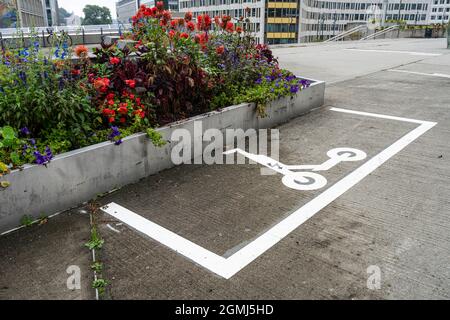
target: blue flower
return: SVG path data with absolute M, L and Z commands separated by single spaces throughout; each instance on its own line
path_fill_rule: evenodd
M 18 77 L 19 75 L 19 77 L 25 85 L 27 82 L 27 76 L 25 72 L 24 71 L 20 71 Z

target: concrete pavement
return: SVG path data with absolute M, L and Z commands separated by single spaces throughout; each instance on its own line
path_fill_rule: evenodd
M 312 191 L 296 191 L 282 184 L 280 175 L 260 176 L 259 165 L 184 165 L 147 178 L 100 199 L 102 204 L 114 202 L 220 256 L 229 257 L 346 177 L 417 127 L 414 123 L 334 111 L 331 107 L 437 122 L 436 126 L 425 132 L 352 187 L 230 278 L 226 280 L 105 213 L 98 218 L 99 230 L 105 242 L 102 254 L 106 277 L 110 283 L 105 298 L 118 299 L 418 299 L 450 299 L 450 203 L 449 199 L 450 115 L 450 51 L 445 49 L 445 39 L 416 40 L 401 39 L 281 48 L 274 50 L 283 65 L 301 75 L 328 81 L 325 107 L 280 126 L 280 161 L 287 164 L 317 164 L 327 160 L 327 150 L 339 147 L 357 148 L 367 153 L 367 159 L 342 163 L 323 173 L 329 183 L 323 189 Z M 68 261 L 75 258 L 85 274 L 89 274 L 90 251 L 79 249 L 89 236 L 89 222 L 75 210 L 71 215 L 65 214 L 43 226 L 24 229 L 0 238 L 0 253 L 14 258 L 16 268 L 3 259 L 0 263 L 0 287 L 16 288 L 2 293 L 2 298 L 36 297 L 91 298 L 83 289 L 77 296 L 68 293 L 61 284 Z M 28 251 L 25 242 L 37 234 L 54 241 L 38 243 L 39 250 Z M 49 282 L 48 274 L 35 271 L 35 261 L 54 269 L 53 273 L 61 275 Z M 367 285 L 374 267 L 380 271 L 380 290 Z M 72 247 L 68 248 L 61 243 L 72 239 L 66 235 L 77 225 Z M 22 273 L 29 273 L 34 282 L 18 281 Z M 43 252 L 55 252 L 59 260 Z M 44 290 L 53 294 L 41 295 Z

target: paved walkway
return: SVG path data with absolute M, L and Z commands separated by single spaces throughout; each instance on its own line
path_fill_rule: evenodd
M 315 203 L 319 206 L 325 194 L 344 192 L 343 178 L 349 176 L 353 186 L 286 236 L 262 253 L 228 279 L 213 272 L 105 213 L 99 218 L 99 230 L 105 241 L 102 257 L 106 277 L 110 283 L 106 298 L 119 299 L 210 299 L 267 299 L 338 298 L 342 299 L 397 298 L 450 298 L 450 205 L 449 196 L 450 118 L 449 106 L 450 68 L 450 51 L 444 50 L 445 40 L 395 40 L 275 49 L 283 65 L 303 75 L 328 81 L 325 107 L 280 126 L 280 161 L 287 164 L 319 164 L 328 159 L 327 151 L 339 147 L 357 148 L 367 154 L 367 158 L 352 162 L 342 162 L 324 173 L 328 186 L 316 191 L 297 191 L 284 186 L 279 175 L 261 176 L 258 165 L 181 166 L 150 177 L 101 199 L 102 204 L 115 203 L 202 247 L 214 255 L 235 259 L 246 246 L 275 226 L 308 204 Z M 0 238 L 0 255 L 7 255 L 14 265 L 3 259 L 0 263 L 0 292 L 2 298 L 28 297 L 90 298 L 89 284 L 77 293 L 65 289 L 64 274 L 68 264 L 79 264 L 83 274 L 91 275 L 89 250 L 79 248 L 89 236 L 89 224 L 85 216 L 74 211 L 71 215 L 65 214 L 43 226 L 27 228 Z M 436 122 L 436 126 L 420 133 L 414 141 L 407 139 L 421 124 L 400 119 L 341 112 L 331 107 Z M 380 290 L 368 289 L 367 280 L 373 270 L 381 272 Z M 364 168 L 379 166 L 360 181 L 354 177 Z M 382 165 L 382 156 L 393 149 L 397 151 Z M 404 148 L 388 147 L 403 143 Z

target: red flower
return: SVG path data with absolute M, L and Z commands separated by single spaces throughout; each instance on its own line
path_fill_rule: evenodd
M 119 106 L 118 112 L 123 115 L 127 114 L 128 113 L 128 109 L 126 105 L 126 103 L 124 107 L 123 104 L 120 108 Z
M 222 45 L 216 48 L 216 53 L 220 55 L 223 54 L 224 50 L 224 46 Z
M 88 53 L 88 48 L 86 46 L 82 45 L 79 45 L 75 47 L 74 51 L 76 56 L 81 57 L 87 57 Z
M 176 34 L 176 31 L 172 30 L 170 30 L 169 32 L 169 36 L 172 40 L 173 36 L 174 38 Z
M 125 123 L 126 122 L 126 118 L 122 117 L 121 116 L 120 121 L 121 123 Z
M 115 57 L 111 57 L 110 60 L 110 62 L 112 65 L 119 64 L 121 60 L 119 59 L 121 58 Z
M 193 31 L 195 30 L 195 26 L 193 22 L 191 21 L 189 21 L 186 26 L 188 30 L 192 32 Z
M 178 25 L 178 21 L 176 20 L 171 20 L 170 24 L 172 28 L 174 28 L 175 29 Z
M 126 85 L 127 85 L 131 88 L 135 88 L 136 84 L 136 81 L 134 80 L 125 80 Z
M 243 29 L 239 26 L 236 27 L 236 32 L 240 34 L 241 32 L 242 34 Z
M 233 32 L 234 26 L 232 22 L 230 21 L 229 20 L 226 24 L 226 25 L 225 29 L 229 32 Z
M 108 100 L 108 104 L 109 106 L 113 106 L 115 104 L 114 100 Z
M 81 74 L 81 70 L 77 69 L 72 69 L 71 72 L 72 75 L 77 76 Z
M 172 16 L 171 15 L 170 11 L 166 10 L 164 10 L 162 14 L 163 14 L 163 19 L 167 20 L 167 21 L 171 19 Z
M 157 2 L 156 3 L 156 8 L 161 11 L 164 9 L 164 3 L 163 1 L 159 1 Z
M 191 21 L 193 17 L 192 12 L 189 11 L 185 13 L 185 18 L 184 18 L 186 22 L 187 22 Z
M 180 38 L 188 39 L 189 37 L 190 36 L 186 33 L 184 32 L 180 34 Z
M 101 91 L 101 92 L 105 92 L 107 91 L 110 84 L 110 80 L 107 78 L 98 78 L 94 80 L 94 88 Z
M 197 29 L 200 30 L 208 31 L 210 29 L 211 23 L 211 18 L 206 14 L 202 15 L 199 15 L 197 18 Z
M 104 113 L 102 114 L 106 116 L 110 115 L 108 116 L 113 116 L 115 115 L 115 111 L 107 108 L 106 108 L 104 109 L 103 109 L 102 113 Z
M 113 123 L 115 120 L 115 118 L 114 117 L 110 117 L 109 119 L 109 123 Z
M 109 93 L 106 98 L 108 100 L 113 100 L 115 96 L 114 93 Z
M 135 99 L 135 95 L 133 94 L 129 94 L 129 98 L 133 100 Z

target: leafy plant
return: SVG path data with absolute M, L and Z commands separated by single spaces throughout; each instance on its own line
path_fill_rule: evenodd
M 97 289 L 100 296 L 103 296 L 105 293 L 106 287 L 109 283 L 105 279 L 99 278 L 92 282 L 92 287 L 93 289 Z
M 96 261 L 95 263 L 91 265 L 91 269 L 95 271 L 97 273 L 101 273 L 103 269 L 103 264 L 100 262 Z
M 147 128 L 146 131 L 146 133 L 149 138 L 155 146 L 160 147 L 164 146 L 164 145 L 168 142 L 164 140 L 162 136 L 159 132 L 152 128 Z
M 32 216 L 28 215 L 24 215 L 21 219 L 20 221 L 21 225 L 26 226 L 31 226 L 34 222 L 34 220 Z
M 90 241 L 85 244 L 85 246 L 89 248 L 90 250 L 97 249 L 101 249 L 104 243 L 104 240 L 100 238 L 96 228 L 94 227 L 92 227 L 91 232 L 91 236 Z

